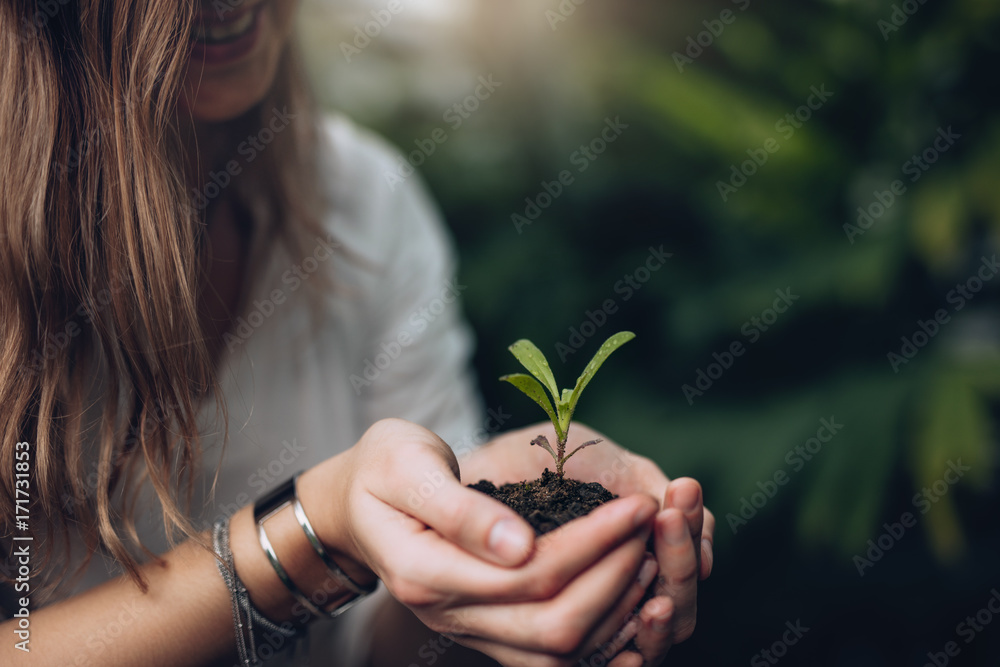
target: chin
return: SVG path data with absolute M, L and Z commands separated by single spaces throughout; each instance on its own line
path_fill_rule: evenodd
M 199 77 L 197 72 L 190 72 L 181 103 L 181 108 L 189 113 L 195 121 L 215 123 L 228 121 L 240 117 L 264 99 L 271 87 L 277 65 L 277 61 L 247 70 L 239 74 L 231 74 L 220 77 L 203 76 Z
M 281 57 L 289 39 L 295 2 L 291 0 L 266 0 L 259 2 L 244 0 L 237 9 L 222 16 L 211 10 L 204 11 L 196 22 L 198 34 L 192 34 L 190 59 L 180 107 L 197 121 L 214 123 L 227 121 L 240 117 L 264 99 L 273 84 Z

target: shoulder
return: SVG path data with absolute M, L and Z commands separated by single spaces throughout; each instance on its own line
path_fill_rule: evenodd
M 392 174 L 400 155 L 388 142 L 373 132 L 356 124 L 353 120 L 339 114 L 324 114 L 319 120 L 320 150 L 320 168 L 323 175 L 335 179 L 328 182 L 338 194 L 354 192 L 354 186 L 365 186 L 370 189 L 391 191 L 386 180 L 386 173 Z
M 405 159 L 398 150 L 381 137 L 342 115 L 328 114 L 320 119 L 319 174 L 321 189 L 328 206 L 323 222 L 330 233 L 353 252 L 378 264 L 403 254 L 412 256 L 421 254 L 439 261 L 445 260 L 452 255 L 451 242 L 442 222 L 440 214 L 419 176 L 410 169 L 400 170 Z

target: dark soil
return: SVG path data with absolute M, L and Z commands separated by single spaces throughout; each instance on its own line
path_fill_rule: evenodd
M 573 519 L 586 515 L 601 505 L 618 497 L 598 483 L 585 483 L 569 478 L 561 478 L 546 467 L 541 477 L 535 480 L 503 485 L 498 488 L 489 480 L 482 480 L 470 487 L 498 500 L 512 508 L 531 525 L 539 536 L 552 531 Z M 633 612 L 637 614 L 644 604 L 654 596 L 657 583 L 655 579 Z M 633 638 L 622 650 L 639 652 Z M 647 548 L 653 554 L 652 534 Z
M 599 483 L 585 483 L 573 479 L 560 477 L 546 468 L 541 477 L 535 480 L 503 485 L 499 489 L 486 479 L 469 486 L 509 506 L 532 525 L 537 535 L 544 535 L 573 519 L 587 514 L 603 504 L 617 498 Z

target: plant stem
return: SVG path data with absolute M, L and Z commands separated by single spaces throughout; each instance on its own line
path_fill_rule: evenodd
M 560 478 L 564 477 L 564 473 L 563 468 L 565 460 L 565 453 L 567 441 L 568 438 L 564 437 L 557 440 L 557 459 L 556 464 L 557 470 L 557 474 Z

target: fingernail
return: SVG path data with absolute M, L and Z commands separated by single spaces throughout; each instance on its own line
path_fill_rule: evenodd
M 699 493 L 697 487 L 693 485 L 687 485 L 682 487 L 681 491 L 674 494 L 674 500 L 676 507 L 686 513 L 694 511 L 697 506 L 699 499 Z
M 651 558 L 647 558 L 641 567 L 639 572 L 637 581 L 640 588 L 645 590 L 651 584 L 658 570 L 657 562 Z
M 523 558 L 530 548 L 530 539 L 516 521 L 504 519 L 497 522 L 491 530 L 488 540 L 488 547 L 494 554 L 506 560 L 518 560 Z
M 675 519 L 667 522 L 666 531 L 666 541 L 672 546 L 682 546 L 689 537 L 686 531 L 686 523 L 681 516 L 679 521 L 675 516 Z
M 708 572 L 711 573 L 714 557 L 713 546 L 711 541 L 707 539 L 703 538 L 702 543 L 703 551 L 705 555 L 705 559 L 708 565 Z

